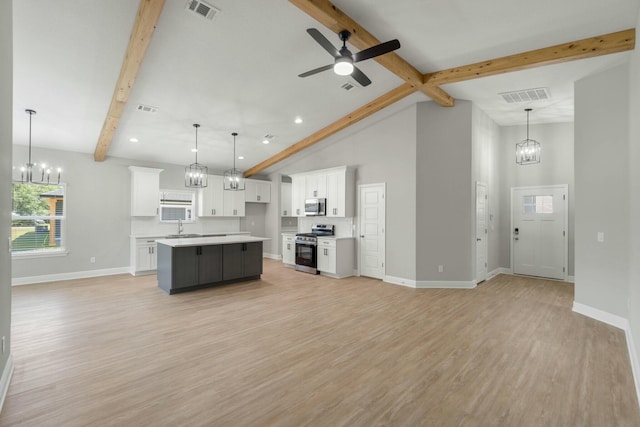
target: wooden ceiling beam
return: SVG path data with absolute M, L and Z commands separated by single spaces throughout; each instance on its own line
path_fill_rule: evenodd
M 440 85 L 453 83 L 505 73 L 524 70 L 537 67 L 616 53 L 633 50 L 635 46 L 635 28 L 584 39 L 526 52 L 485 61 L 463 66 L 426 74 L 424 76 L 425 85 L 437 87 Z
M 157 23 L 166 0 L 141 0 L 125 56 L 111 101 L 94 153 L 94 161 L 104 161 L 131 91 Z
M 337 34 L 341 31 L 348 30 L 351 34 L 348 42 L 360 50 L 362 50 L 381 43 L 379 40 L 328 0 L 288 0 L 293 4 L 323 25 Z M 373 58 L 381 65 L 411 85 L 421 90 L 436 102 L 443 106 L 454 106 L 454 99 L 443 90 L 432 85 L 428 88 L 423 88 L 424 78 L 420 72 L 396 53 L 392 52 Z
M 277 163 L 295 154 L 356 123 L 417 91 L 416 87 L 407 82 L 394 89 L 327 126 L 260 163 L 245 171 L 244 176 L 249 177 L 256 174 Z

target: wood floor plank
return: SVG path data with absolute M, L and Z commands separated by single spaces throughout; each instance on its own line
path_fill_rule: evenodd
M 12 351 L 16 368 L 0 419 L 0 426 L 431 426 L 639 426 L 640 416 L 623 331 L 572 312 L 573 286 L 562 282 L 501 275 L 472 290 L 405 288 L 366 278 L 331 279 L 297 272 L 267 259 L 262 280 L 224 286 L 169 296 L 157 288 L 155 276 L 117 276 L 13 287 Z

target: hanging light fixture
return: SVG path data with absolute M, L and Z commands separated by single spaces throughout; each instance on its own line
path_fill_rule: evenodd
M 516 163 L 522 165 L 540 163 L 540 143 L 537 141 L 529 138 L 529 114 L 532 109 L 527 107 L 525 110 L 527 113 L 527 135 L 526 139 L 516 144 Z
M 28 156 L 28 162 L 20 168 L 21 175 L 20 182 L 24 183 L 45 184 L 51 184 L 51 168 L 44 163 L 39 164 L 32 162 L 32 143 L 31 139 L 32 121 L 32 116 L 36 114 L 36 111 L 31 109 L 26 109 L 25 111 L 29 116 L 29 133 Z M 57 178 L 56 184 L 60 183 L 62 168 L 56 168 Z M 40 181 L 37 180 L 38 175 L 40 176 Z M 34 172 L 35 173 L 36 181 L 34 178 Z
M 194 188 L 202 188 L 207 187 L 208 183 L 208 168 L 203 165 L 198 163 L 197 157 L 198 149 L 198 144 L 197 139 L 199 124 L 193 124 L 194 129 L 195 127 L 196 133 L 195 142 L 196 142 L 194 151 L 195 153 L 195 162 L 185 167 L 185 187 Z
M 224 190 L 233 191 L 241 191 L 245 190 L 245 180 L 243 176 L 243 172 L 235 168 L 236 150 L 236 137 L 239 133 L 234 132 L 232 133 L 233 139 L 233 168 L 225 171 L 224 173 L 223 186 Z

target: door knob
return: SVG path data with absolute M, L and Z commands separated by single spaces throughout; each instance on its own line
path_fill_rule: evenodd
M 475 239 L 478 241 L 479 241 L 483 240 L 480 238 Z

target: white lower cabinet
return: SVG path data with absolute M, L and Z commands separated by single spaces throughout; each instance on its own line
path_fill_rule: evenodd
M 139 238 L 132 238 L 131 252 L 132 256 L 131 263 L 131 274 L 135 275 L 146 274 L 151 274 L 155 272 L 157 268 L 157 245 L 155 239 Z
M 295 235 L 291 235 L 283 234 L 282 237 L 282 255 L 283 263 L 289 265 L 295 265 Z
M 332 277 L 341 278 L 353 275 L 354 267 L 354 238 L 318 238 L 317 268 L 321 273 Z

